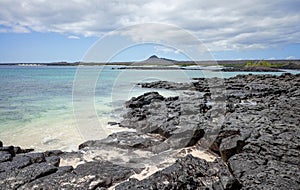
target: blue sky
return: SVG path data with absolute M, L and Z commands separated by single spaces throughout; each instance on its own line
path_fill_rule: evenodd
M 0 58 L 1 62 L 47 62 L 64 61 L 73 62 L 81 60 L 83 55 L 88 49 L 98 38 L 96 37 L 90 37 L 79 39 L 71 39 L 67 36 L 63 34 L 55 33 L 47 33 L 31 32 L 29 33 L 0 33 Z
M 231 60 L 236 59 L 300 59 L 300 14 L 298 10 L 300 2 L 296 0 L 279 0 L 269 1 L 265 0 L 243 1 L 238 2 L 231 0 L 224 2 L 213 0 L 208 2 L 203 0 L 196 1 L 188 0 L 165 1 L 127 0 L 122 1 L 94 0 L 87 1 L 75 0 L 64 2 L 56 0 L 50 1 L 22 1 L 13 0 L 0 2 L 0 63 L 27 62 L 52 62 L 63 61 L 72 62 L 84 60 L 91 50 L 104 37 L 110 32 L 117 30 L 119 32 L 104 45 L 98 46 L 95 52 L 99 54 L 104 54 L 107 48 L 124 42 L 135 45 L 120 52 L 115 52 L 110 61 L 137 61 L 145 59 L 153 54 L 171 59 L 182 60 L 188 59 L 183 46 L 169 46 L 168 42 L 163 45 L 155 42 L 162 39 L 175 44 L 183 44 L 187 47 L 193 47 L 195 51 L 200 43 L 211 56 L 210 58 L 198 56 L 199 59 Z M 196 44 L 186 39 L 188 34 L 198 39 Z M 150 27 L 144 27 L 143 23 L 161 23 Z M 171 25 L 177 28 L 165 27 L 161 25 Z M 103 61 L 96 56 L 94 61 Z M 145 41 L 150 43 L 144 44 Z

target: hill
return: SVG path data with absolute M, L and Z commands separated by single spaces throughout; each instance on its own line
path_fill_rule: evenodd
M 151 56 L 147 59 L 143 61 L 137 62 L 135 62 L 131 65 L 137 66 L 141 65 L 145 66 L 149 65 L 154 66 L 152 65 L 161 66 L 171 66 L 177 64 L 177 61 L 165 58 L 159 58 L 158 56 L 154 55 Z

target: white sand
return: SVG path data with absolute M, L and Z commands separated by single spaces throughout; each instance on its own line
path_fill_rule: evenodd
M 176 157 L 178 158 L 183 157 L 189 154 L 193 155 L 192 156 L 200 158 L 205 160 L 209 162 L 213 162 L 216 158 L 216 156 L 204 150 L 197 150 L 197 148 L 195 147 L 190 147 L 188 148 L 184 148 L 178 151 L 175 156 L 175 157 L 169 157 L 171 158 L 166 159 L 163 163 L 159 163 L 159 165 L 163 165 L 166 167 L 171 165 L 176 162 Z M 158 171 L 164 169 L 164 168 L 159 167 L 156 165 L 149 165 L 139 174 L 135 174 L 130 178 L 135 178 L 139 180 L 145 179 L 146 178 Z

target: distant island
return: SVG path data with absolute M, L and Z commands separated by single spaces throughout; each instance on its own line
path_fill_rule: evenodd
M 119 66 L 136 66 L 140 67 L 142 66 L 165 67 L 176 66 L 180 67 L 199 66 L 220 66 L 224 67 L 222 71 L 257 71 L 255 70 L 262 71 L 275 71 L 278 69 L 291 69 L 300 70 L 300 60 L 219 60 L 213 61 L 215 60 L 203 61 L 179 61 L 165 58 L 161 58 L 155 55 L 151 55 L 148 59 L 142 61 L 134 62 L 135 61 L 129 62 L 80 62 L 81 61 L 75 62 L 62 62 L 40 63 L 1 63 L 0 66 L 6 65 L 25 66 L 83 66 L 102 66 L 106 65 Z

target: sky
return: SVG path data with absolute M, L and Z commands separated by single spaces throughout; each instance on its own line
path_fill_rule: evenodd
M 234 0 L 223 1 L 215 0 L 152 0 L 71 0 L 67 1 L 55 0 L 48 1 L 44 0 L 0 0 L 0 63 L 29 62 L 56 62 L 60 61 L 73 62 L 85 60 L 90 61 L 137 61 L 145 59 L 154 54 L 160 57 L 179 60 L 194 59 L 204 60 L 209 59 L 224 60 L 247 59 L 300 59 L 300 0 L 242 0 L 238 1 Z M 204 50 L 207 55 L 201 56 Z

